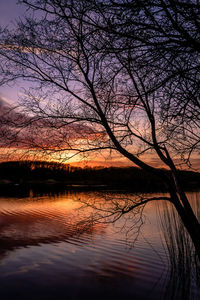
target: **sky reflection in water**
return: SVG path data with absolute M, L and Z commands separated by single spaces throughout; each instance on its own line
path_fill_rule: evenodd
M 181 284 L 184 280 L 177 280 L 179 270 L 174 268 L 170 256 L 169 240 L 166 239 L 165 228 L 169 228 L 172 218 L 171 209 L 162 204 L 151 203 L 146 206 L 143 212 L 143 223 L 138 236 L 136 231 L 127 232 L 136 216 L 129 214 L 129 218 L 122 218 L 113 224 L 96 224 L 92 226 L 84 222 L 92 212 L 92 208 L 80 209 L 80 199 L 85 203 L 88 199 L 97 200 L 98 204 L 103 205 L 105 194 L 92 192 L 82 193 L 68 193 L 58 196 L 48 196 L 21 198 L 0 198 L 0 295 L 1 299 L 79 299 L 84 297 L 96 299 L 131 299 L 182 299 L 184 288 Z M 199 299 L 199 291 L 193 278 L 187 287 L 188 293 L 186 299 Z M 190 197 L 195 206 L 198 202 L 199 193 L 191 193 Z M 119 197 L 119 194 L 110 194 L 106 201 L 111 197 Z M 170 235 L 176 234 L 175 230 L 170 231 Z M 177 248 L 173 255 L 178 257 Z M 128 195 L 129 199 L 134 195 Z M 194 272 L 190 275 L 194 277 Z

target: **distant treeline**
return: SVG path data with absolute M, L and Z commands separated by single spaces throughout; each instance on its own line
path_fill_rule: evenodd
M 96 186 L 101 186 L 120 189 L 130 189 L 136 191 L 165 191 L 166 187 L 159 177 L 148 173 L 136 167 L 120 168 L 113 167 L 107 168 L 83 168 L 73 167 L 68 164 L 63 164 L 55 162 L 35 161 L 13 161 L 9 162 L 4 162 L 0 163 L 0 184 L 13 184 L 22 185 L 27 184 L 31 185 L 40 184 L 59 184 L 67 186 L 79 185 Z M 179 171 L 181 180 L 186 190 L 187 189 L 200 189 L 200 173 L 189 171 Z

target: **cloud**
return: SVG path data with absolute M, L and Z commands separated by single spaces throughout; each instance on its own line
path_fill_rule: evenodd
M 30 116 L 17 106 L 14 106 L 6 101 L 4 97 L 0 97 L 0 148 L 11 148 L 32 150 L 63 151 L 65 149 L 69 149 L 73 150 L 73 147 L 78 147 L 78 143 L 82 147 L 86 146 L 88 140 L 94 140 L 101 137 L 102 133 L 96 132 L 87 124 L 79 123 L 68 124 L 66 120 L 52 117 L 42 116 Z
M 10 108 L 9 100 L 4 97 L 0 95 L 0 114 L 2 109 L 5 109 L 8 108 L 6 109 Z

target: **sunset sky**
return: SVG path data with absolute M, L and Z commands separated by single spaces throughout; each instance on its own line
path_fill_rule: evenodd
M 78 156 L 72 159 L 68 162 L 75 164 L 77 164 L 81 161 L 80 165 L 85 166 L 125 166 L 132 165 L 126 159 L 113 152 L 109 153 L 104 151 L 100 154 L 98 153 L 94 153 L 89 157 L 86 158 Z M 25 15 L 25 10 L 23 6 L 17 5 L 15 0 L 0 0 L 0 27 L 8 26 L 10 28 L 14 28 L 14 24 L 16 19 Z M 3 107 L 8 104 L 8 105 L 12 105 L 17 103 L 18 98 L 23 92 L 22 88 L 27 88 L 28 84 L 20 80 L 14 85 L 7 86 L 9 85 L 0 86 L 0 110 L 2 111 Z M 159 160 L 154 156 L 149 154 L 149 155 L 145 157 L 145 161 L 150 162 L 154 166 L 161 167 Z M 193 167 L 199 168 L 200 162 L 200 158 L 196 155 L 193 159 Z M 57 159 L 56 155 L 53 159 Z M 43 156 L 44 160 L 47 157 Z M 64 156 L 62 156 L 63 161 Z
M 75 165 L 88 166 L 116 166 L 121 167 L 130 165 L 128 160 L 120 156 L 116 153 L 109 154 L 104 152 L 100 154 L 96 153 L 91 154 L 91 156 L 86 159 L 82 157 L 76 157 L 66 162 L 69 162 Z M 3 26 L 8 26 L 14 28 L 14 24 L 18 17 L 23 17 L 25 14 L 25 10 L 22 5 L 17 5 L 15 0 L 0 0 L 0 26 L 5 27 Z M 0 109 L 3 109 L 1 104 L 6 102 L 12 105 L 16 103 L 19 97 L 22 92 L 22 88 L 28 87 L 28 84 L 20 80 L 14 85 L 10 84 L 9 86 L 5 85 L 0 87 Z

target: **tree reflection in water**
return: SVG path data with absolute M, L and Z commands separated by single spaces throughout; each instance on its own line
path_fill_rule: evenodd
M 163 244 L 169 263 L 169 269 L 164 289 L 166 290 L 164 298 L 169 299 L 197 299 L 197 294 L 200 289 L 200 263 L 197 252 L 189 234 L 178 213 L 172 204 L 170 203 L 169 198 L 162 195 L 155 197 L 149 197 L 149 195 L 145 195 L 138 194 L 125 196 L 118 194 L 109 193 L 105 194 L 100 194 L 96 197 L 84 199 L 79 199 L 83 204 L 81 208 L 91 208 L 91 213 L 89 217 L 83 221 L 88 226 L 99 223 L 111 223 L 116 224 L 119 219 L 123 216 L 123 222 L 120 222 L 120 227 L 117 229 L 121 232 L 124 231 L 127 237 L 127 241 L 131 241 L 132 246 L 137 239 L 140 233 L 140 229 L 144 223 L 144 217 L 143 212 L 147 203 L 154 200 L 169 200 L 159 202 L 158 216 L 158 220 L 162 233 L 162 238 Z M 193 208 L 196 216 L 200 221 L 200 206 L 197 195 L 195 201 L 192 201 Z
M 164 246 L 166 250 L 169 262 L 169 281 L 166 287 L 166 299 L 196 299 L 194 292 L 200 288 L 200 263 L 195 248 L 189 235 L 186 229 L 177 212 L 171 204 L 164 202 L 159 209 L 159 222 L 162 230 Z M 197 198 L 193 202 L 193 208 L 199 221 L 200 219 L 200 211 L 199 202 Z
M 131 267 L 127 278 L 131 278 L 132 288 L 140 290 L 140 297 L 144 289 L 156 283 L 161 273 L 162 277 L 158 283 L 158 291 L 162 296 L 166 289 L 166 299 L 198 299 L 200 276 L 199 272 L 200 266 L 193 244 L 178 214 L 169 201 L 161 201 L 170 199 L 163 194 L 128 194 L 116 192 L 88 192 L 68 193 L 56 196 L 32 197 L 21 199 L 2 199 L 0 209 L 0 260 L 4 259 L 8 253 L 14 252 L 18 248 L 25 248 L 37 245 L 42 249 L 45 244 L 49 246 L 50 255 L 62 261 L 62 265 L 56 264 L 56 269 L 62 270 L 63 261 L 66 267 L 73 256 L 69 258 L 70 251 L 59 256 L 63 245 L 66 250 L 71 243 L 77 242 L 77 254 L 80 246 L 86 257 L 96 257 L 94 252 L 89 250 L 95 246 L 100 256 L 98 263 L 89 265 L 93 272 L 101 278 L 102 274 L 111 272 L 114 278 L 123 273 L 125 269 Z M 127 241 L 133 245 L 136 240 L 138 241 L 131 255 L 126 259 L 125 243 L 120 243 L 124 238 L 122 232 L 126 234 Z M 143 234 L 148 238 L 147 243 L 165 259 L 160 263 L 150 250 L 143 243 Z M 169 264 L 167 277 L 166 273 L 167 259 L 160 242 L 159 229 L 156 222 L 157 218 L 156 207 L 158 207 L 158 219 Z M 200 193 L 194 193 L 195 199 L 191 199 L 194 211 L 199 220 L 200 210 L 198 199 Z M 26 259 L 19 262 L 21 267 L 31 262 L 28 255 Z M 77 266 L 77 259 L 81 260 L 85 256 L 75 256 L 73 268 Z M 149 217 L 153 222 L 150 227 L 145 220 L 145 215 Z M 119 234 L 114 236 L 112 226 L 105 226 L 111 223 Z M 36 254 L 36 260 L 44 267 L 43 262 Z M 87 268 L 83 268 L 87 278 L 88 274 Z M 60 245 L 61 248 L 54 247 L 53 244 Z M 138 280 L 138 286 L 133 283 Z M 152 299 L 156 295 L 152 293 Z M 150 202 L 155 199 L 155 203 Z M 80 269 L 76 269 L 82 274 Z M 30 276 L 34 276 L 34 271 Z M 125 260 L 120 258 L 124 256 Z M 122 282 L 122 276 L 119 281 Z

